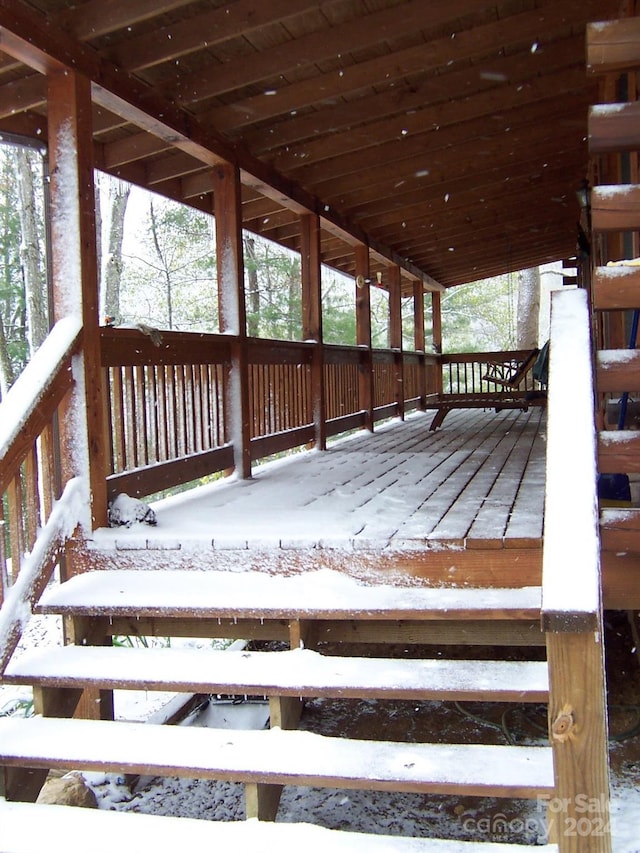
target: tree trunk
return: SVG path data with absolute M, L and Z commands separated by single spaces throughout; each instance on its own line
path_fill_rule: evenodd
M 9 389 L 15 380 L 14 372 L 9 354 L 4 326 L 0 315 L 0 400 L 4 399 Z
M 48 329 L 45 289 L 45 283 L 38 230 L 38 226 L 33 177 L 30 155 L 25 149 L 16 149 L 16 161 L 20 199 L 21 256 L 26 292 L 27 332 L 30 355 L 35 352 L 47 335 Z
M 248 299 L 247 312 L 247 333 L 249 337 L 258 337 L 259 333 L 260 305 L 259 294 L 259 287 L 257 269 L 257 262 L 255 250 L 255 239 L 251 236 L 245 235 L 244 243 L 245 268 L 247 276 L 247 295 Z
M 108 253 L 105 266 L 105 299 L 104 303 L 106 315 L 120 320 L 120 289 L 123 265 L 122 256 L 122 248 L 124 232 L 124 224 L 127 205 L 130 193 L 130 185 L 119 182 L 111 184 L 110 195 L 111 204 L 108 249 Z
M 538 346 L 540 301 L 540 269 L 536 267 L 520 271 L 518 275 L 517 335 L 517 349 L 531 349 Z

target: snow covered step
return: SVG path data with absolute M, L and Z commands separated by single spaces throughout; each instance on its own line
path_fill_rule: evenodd
M 632 184 L 619 184 L 614 185 L 604 185 L 593 187 L 591 194 L 591 213 L 593 230 L 597 232 L 606 231 L 627 231 L 640 229 L 640 185 Z
M 553 795 L 554 779 L 551 748 L 543 747 L 421 744 L 340 739 L 297 730 L 245 731 L 71 719 L 34 717 L 30 718 L 0 718 L 0 765 L 32 768 L 72 768 L 97 771 L 216 779 L 228 781 L 422 793 L 528 798 Z
M 640 304 L 640 265 L 621 265 L 619 266 L 601 266 L 594 269 L 593 281 L 594 297 L 594 306 L 598 310 L 634 309 Z M 628 387 L 622 390 L 630 390 Z
M 599 393 L 609 392 L 613 394 L 621 394 L 632 389 L 640 387 L 640 350 L 620 349 L 622 350 L 602 350 L 596 353 L 596 382 Z M 640 284 L 635 299 L 635 304 L 640 304 Z M 638 275 L 640 283 L 640 268 L 638 268 Z
M 602 509 L 600 522 L 601 532 L 601 542 L 603 550 L 621 552 L 640 552 L 640 509 L 634 508 L 614 508 L 610 509 Z
M 339 571 L 323 570 L 288 576 L 276 576 L 261 572 L 175 571 L 139 571 L 123 570 L 91 572 L 76 576 L 45 593 L 36 609 L 39 613 L 142 617 L 280 619 L 412 619 L 423 620 L 436 619 L 538 619 L 540 614 L 541 587 L 498 589 L 399 587 L 383 584 L 365 585 Z
M 640 432 L 633 430 L 612 430 L 600 432 L 598 436 L 598 468 L 601 473 L 640 473 Z
M 5 682 L 59 688 L 95 686 L 104 689 L 169 690 L 180 692 L 291 696 L 408 699 L 432 699 L 446 701 L 517 701 L 546 702 L 548 697 L 548 675 L 546 661 L 515 661 L 419 660 L 325 656 L 313 651 L 301 649 L 279 652 L 242 652 L 176 648 L 129 648 L 69 646 L 62 648 L 36 649 L 10 662 L 3 677 Z
M 111 853 L 115 850 L 130 850 L 137 846 L 136 839 L 152 839 L 153 853 L 174 853 L 179 849 L 202 850 L 224 849 L 233 850 L 330 850 L 336 853 L 476 853 L 521 853 L 523 846 L 497 843 L 475 843 L 424 838 L 408 838 L 345 832 L 302 823 L 293 824 L 251 821 L 225 822 L 69 807 L 6 802 L 0 798 L 0 825 L 2 829 L 2 850 L 6 853 L 33 853 L 45 850 L 49 853 L 69 853 L 69 838 L 89 838 L 91 853 Z M 536 853 L 557 853 L 557 845 L 535 847 Z

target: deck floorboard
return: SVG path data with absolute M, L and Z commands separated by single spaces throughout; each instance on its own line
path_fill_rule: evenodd
M 544 412 L 536 407 L 527 412 L 464 410 L 452 411 L 442 431 L 429 432 L 430 413 L 415 413 L 405 420 L 379 425 L 373 434 L 362 432 L 333 444 L 327 452 L 306 452 L 256 468 L 251 480 L 224 480 L 154 504 L 159 524 L 154 528 L 144 525 L 97 531 L 95 547 L 124 549 L 178 547 L 188 539 L 204 543 L 216 550 L 321 549 L 350 547 L 355 549 L 469 547 L 501 548 L 522 541 L 534 548 L 541 545 L 544 492 Z

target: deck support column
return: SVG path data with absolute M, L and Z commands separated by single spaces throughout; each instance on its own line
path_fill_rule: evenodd
M 105 402 L 99 328 L 99 292 L 96 238 L 91 83 L 87 78 L 70 69 L 51 74 L 48 78 L 48 134 L 51 180 L 51 252 L 54 317 L 56 321 L 68 316 L 80 316 L 83 324 L 83 351 L 74 370 L 81 390 L 73 395 L 68 410 L 60 420 L 63 482 L 77 475 L 87 477 L 92 528 L 107 525 L 107 447 L 105 427 Z
M 359 405 L 364 414 L 365 420 L 364 427 L 373 432 L 374 422 L 374 405 L 375 405 L 370 302 L 369 261 L 369 251 L 367 245 L 359 244 L 355 249 L 356 295 L 356 312 L 357 346 L 363 349 L 359 366 Z
M 422 379 L 419 398 L 418 409 L 425 410 L 426 406 L 426 396 L 432 389 L 429 388 L 429 371 L 425 357 L 426 353 L 424 299 L 424 293 L 422 281 L 416 280 L 413 286 L 414 339 L 414 348 L 416 352 L 423 353 L 422 362 Z
M 438 291 L 433 291 L 431 295 L 432 303 L 432 309 L 433 349 L 438 358 L 435 368 L 434 387 L 428 388 L 428 392 L 443 395 L 443 368 L 441 356 L 442 354 L 442 323 L 441 300 L 441 293 Z
M 315 345 L 313 351 L 311 370 L 311 382 L 315 448 L 321 450 L 326 450 L 326 404 L 325 400 L 322 304 L 320 238 L 320 218 L 314 214 L 301 215 L 301 269 L 302 291 L 302 336 L 304 341 L 313 341 Z
M 403 354 L 401 300 L 401 273 L 399 265 L 394 265 L 389 270 L 389 345 L 394 354 L 394 381 L 397 411 L 397 415 L 404 420 L 405 408 L 404 370 Z
M 220 332 L 231 336 L 231 363 L 224 404 L 227 437 L 233 444 L 235 471 L 244 479 L 251 477 L 251 432 L 249 412 L 249 381 L 244 283 L 241 201 L 241 185 L 239 168 L 230 164 L 222 163 L 213 167 L 214 213 L 216 224 L 216 257 L 218 281 Z

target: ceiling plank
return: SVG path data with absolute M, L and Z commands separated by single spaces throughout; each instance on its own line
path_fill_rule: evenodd
M 76 4 L 68 10 L 54 16 L 54 22 L 73 33 L 76 38 L 87 40 L 127 27 L 188 5 L 193 0 L 88 0 L 80 4 Z
M 337 26 L 327 27 L 292 40 L 275 49 L 257 53 L 244 63 L 229 61 L 210 69 L 199 70 L 178 80 L 176 91 L 180 100 L 190 104 L 282 75 L 301 68 L 352 53 L 356 44 L 358 50 L 449 22 L 468 12 L 468 3 L 463 0 L 413 0 L 404 4 L 400 15 L 396 6 L 356 18 L 357 26 L 357 41 L 348 22 Z
M 157 30 L 123 42 L 109 51 L 109 59 L 126 70 L 140 70 L 173 60 L 224 41 L 240 34 L 245 34 L 259 28 L 329 4 L 311 0 L 271 0 L 257 4 L 254 0 L 236 0 L 211 11 L 161 28 Z
M 446 68 L 451 55 L 451 38 L 447 37 L 381 56 L 370 60 L 350 65 L 346 62 L 344 69 L 329 72 L 258 95 L 212 110 L 211 119 L 220 130 L 237 129 L 280 116 L 322 101 L 319 92 L 326 91 L 328 101 L 377 85 L 389 86 L 394 80 L 440 68 Z M 455 62 L 487 58 L 487 67 L 472 69 L 472 75 L 493 74 L 490 57 L 497 59 L 505 44 L 525 43 L 528 49 L 520 55 L 521 73 L 533 74 L 543 71 L 547 54 L 554 48 L 553 44 L 543 45 L 531 52 L 531 33 L 535 25 L 544 26 L 544 13 L 536 12 L 517 16 L 455 34 Z M 567 34 L 571 34 L 571 19 L 565 22 Z M 554 7 L 561 10 L 559 18 L 566 20 L 562 5 Z M 584 42 L 580 35 L 581 57 L 584 53 Z
M 399 115 L 409 121 L 419 111 L 437 127 L 485 114 L 507 110 L 514 104 L 527 102 L 529 88 L 539 92 L 538 79 L 550 80 L 560 72 L 572 75 L 577 68 L 583 83 L 587 84 L 583 63 L 584 47 L 581 38 L 567 38 L 559 41 L 542 63 L 534 66 L 535 74 L 530 76 L 531 68 L 518 56 L 497 57 L 492 61 L 490 71 L 479 69 L 456 70 L 417 81 L 398 89 L 393 88 L 346 103 L 324 106 L 309 114 L 287 118 L 270 127 L 247 131 L 242 138 L 255 154 L 261 155 L 271 151 L 322 137 L 351 133 L 357 138 L 361 125 L 364 133 L 373 128 L 377 134 L 378 126 Z

